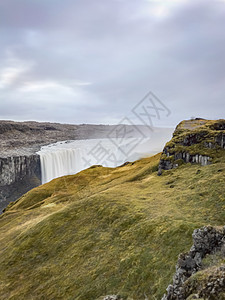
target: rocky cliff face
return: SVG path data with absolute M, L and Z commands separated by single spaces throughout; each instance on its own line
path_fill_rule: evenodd
M 158 174 L 161 176 L 162 170 L 167 170 L 178 167 L 181 163 L 198 163 L 204 166 L 210 164 L 212 160 L 216 158 L 221 150 L 221 149 L 225 149 L 225 120 L 212 121 L 200 119 L 196 119 L 194 120 L 184 121 L 179 124 L 176 128 L 171 141 L 166 144 L 163 150 L 159 166 Z
M 204 269 L 203 260 L 207 255 L 218 255 L 219 252 L 224 262 L 225 255 L 225 228 L 218 229 L 208 226 L 200 229 L 196 229 L 193 234 L 193 245 L 188 253 L 181 254 L 178 259 L 175 275 L 174 275 L 172 284 L 167 287 L 167 292 L 161 300 L 182 300 L 189 299 L 187 300 L 196 299 L 225 299 L 225 294 L 222 293 L 225 291 L 225 267 L 224 263 L 217 266 L 214 260 L 214 267 L 209 267 Z M 197 277 L 199 270 L 204 270 L 199 274 L 201 275 Z
M 9 185 L 13 183 L 14 182 L 20 181 L 26 176 L 31 176 L 35 175 L 40 178 L 40 159 L 38 155 L 32 155 L 30 156 L 20 156 L 16 157 L 0 158 L 0 171 L 1 175 L 0 180 L 0 186 Z
M 18 197 L 32 188 L 40 185 L 41 181 L 40 159 L 39 155 L 32 155 L 28 156 L 15 156 L 4 158 L 0 158 L 0 212 L 6 207 L 9 202 L 17 199 Z

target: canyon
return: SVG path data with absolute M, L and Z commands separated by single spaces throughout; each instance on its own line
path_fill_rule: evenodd
M 165 141 L 172 135 L 172 128 L 154 128 L 154 130 L 142 125 L 128 125 L 124 124 L 112 125 L 98 125 L 84 124 L 78 125 L 53 123 L 45 122 L 41 123 L 32 121 L 26 122 L 0 121 L 0 214 L 10 202 L 15 200 L 31 189 L 54 178 L 64 175 L 73 174 L 93 164 L 99 163 L 98 161 L 87 164 L 80 164 L 87 154 L 87 149 L 92 150 L 89 141 L 96 141 L 96 143 L 102 139 L 104 144 L 112 143 L 106 147 L 111 151 L 111 156 L 115 156 L 117 149 L 123 147 L 124 141 L 128 137 L 132 137 L 135 148 L 145 140 L 150 139 L 150 142 L 144 146 L 145 148 L 144 156 L 154 154 L 160 151 Z M 41 155 L 41 148 L 46 149 L 47 145 L 62 144 L 67 145 L 62 141 L 67 141 L 66 143 L 74 141 L 83 141 L 80 151 L 80 144 L 72 150 L 68 148 L 56 153 Z M 45 161 L 51 175 L 47 175 L 47 179 L 42 177 L 41 164 L 44 166 Z M 122 159 L 120 156 L 121 165 L 126 159 L 133 160 L 140 158 L 137 153 L 130 157 L 126 152 Z M 115 166 L 119 165 L 119 159 L 118 163 L 110 166 Z M 52 163 L 46 162 L 48 158 Z

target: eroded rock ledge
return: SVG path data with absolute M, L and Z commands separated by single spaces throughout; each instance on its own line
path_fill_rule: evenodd
M 218 273 L 218 275 L 221 271 L 223 276 L 211 276 L 212 274 L 207 279 L 206 288 L 199 288 L 196 284 L 196 287 L 193 286 L 193 282 L 190 279 L 192 275 L 196 273 L 202 269 L 202 260 L 209 254 L 214 254 L 222 249 L 225 245 L 225 227 L 221 229 L 216 229 L 210 226 L 207 226 L 200 229 L 196 229 L 192 235 L 193 239 L 193 245 L 188 253 L 181 254 L 178 259 L 175 275 L 174 275 L 172 284 L 168 286 L 167 293 L 163 296 L 162 300 L 175 300 L 196 299 L 200 299 L 203 295 L 208 297 L 203 299 L 223 299 L 218 295 L 225 290 L 225 266 L 219 266 L 213 270 L 214 273 Z M 188 298 L 194 291 L 195 293 L 192 297 Z M 208 273 L 212 273 L 209 270 Z
M 166 144 L 163 150 L 159 165 L 158 171 L 158 175 L 162 175 L 162 170 L 167 170 L 175 168 L 184 163 L 198 163 L 204 166 L 209 164 L 219 155 L 220 151 L 225 149 L 225 120 L 218 120 L 214 121 L 201 119 L 195 119 L 181 122 L 176 128 L 171 141 Z

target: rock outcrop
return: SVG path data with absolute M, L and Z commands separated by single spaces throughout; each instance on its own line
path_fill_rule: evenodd
M 202 166 L 210 164 L 212 160 L 216 158 L 218 154 L 221 149 L 225 149 L 225 120 L 220 120 L 214 121 L 199 119 L 184 121 L 179 124 L 176 128 L 171 141 L 166 144 L 163 151 L 160 162 L 158 171 L 158 175 L 162 175 L 162 170 L 167 170 L 178 167 L 180 164 L 187 163 L 197 163 L 202 165 Z
M 202 260 L 209 254 L 214 254 L 222 249 L 225 245 L 225 227 L 219 230 L 209 226 L 200 229 L 196 229 L 193 234 L 193 245 L 188 253 L 181 254 L 178 259 L 175 275 L 174 275 L 172 284 L 168 286 L 167 290 L 167 294 L 163 296 L 162 300 L 185 300 L 193 293 L 193 282 L 188 280 L 196 273 L 202 269 Z M 223 272 L 224 277 L 219 277 L 215 278 L 211 277 L 212 280 L 208 279 L 207 285 L 208 289 L 203 290 L 208 293 L 204 299 L 217 299 L 218 294 L 225 289 L 225 266 L 220 266 L 217 268 L 217 272 Z M 194 292 L 196 292 L 195 297 L 197 297 L 192 299 L 197 299 L 201 298 L 204 294 L 201 289 L 196 289 Z M 213 282 L 216 281 L 217 283 Z

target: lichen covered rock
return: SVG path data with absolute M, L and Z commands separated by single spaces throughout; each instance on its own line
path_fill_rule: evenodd
M 176 271 L 173 278 L 173 283 L 167 287 L 167 293 L 163 296 L 162 300 L 183 300 L 190 296 L 194 291 L 198 291 L 197 295 L 201 296 L 203 295 L 212 298 L 203 298 L 205 299 L 215 299 L 210 296 L 212 293 L 215 297 L 225 286 L 225 266 L 221 266 L 214 271 L 219 274 L 223 274 L 223 277 L 213 276 L 206 276 L 207 279 L 204 288 L 197 288 L 198 286 L 197 281 L 190 280 L 193 278 L 192 276 L 202 269 L 202 261 L 204 257 L 208 254 L 212 254 L 222 250 L 225 244 L 225 227 L 221 229 L 216 229 L 210 226 L 206 226 L 202 228 L 194 230 L 193 236 L 193 245 L 188 253 L 181 254 L 178 259 L 176 267 Z M 197 298 L 190 298 L 193 299 L 199 299 Z
M 219 156 L 221 151 L 225 150 L 225 120 L 212 121 L 200 119 L 196 119 L 194 120 L 184 121 L 179 124 L 176 128 L 171 141 L 166 144 L 163 150 L 162 156 L 159 164 L 158 175 L 162 175 L 162 170 L 167 170 L 178 167 L 182 163 L 197 163 L 203 166 L 210 164 L 212 160 Z

